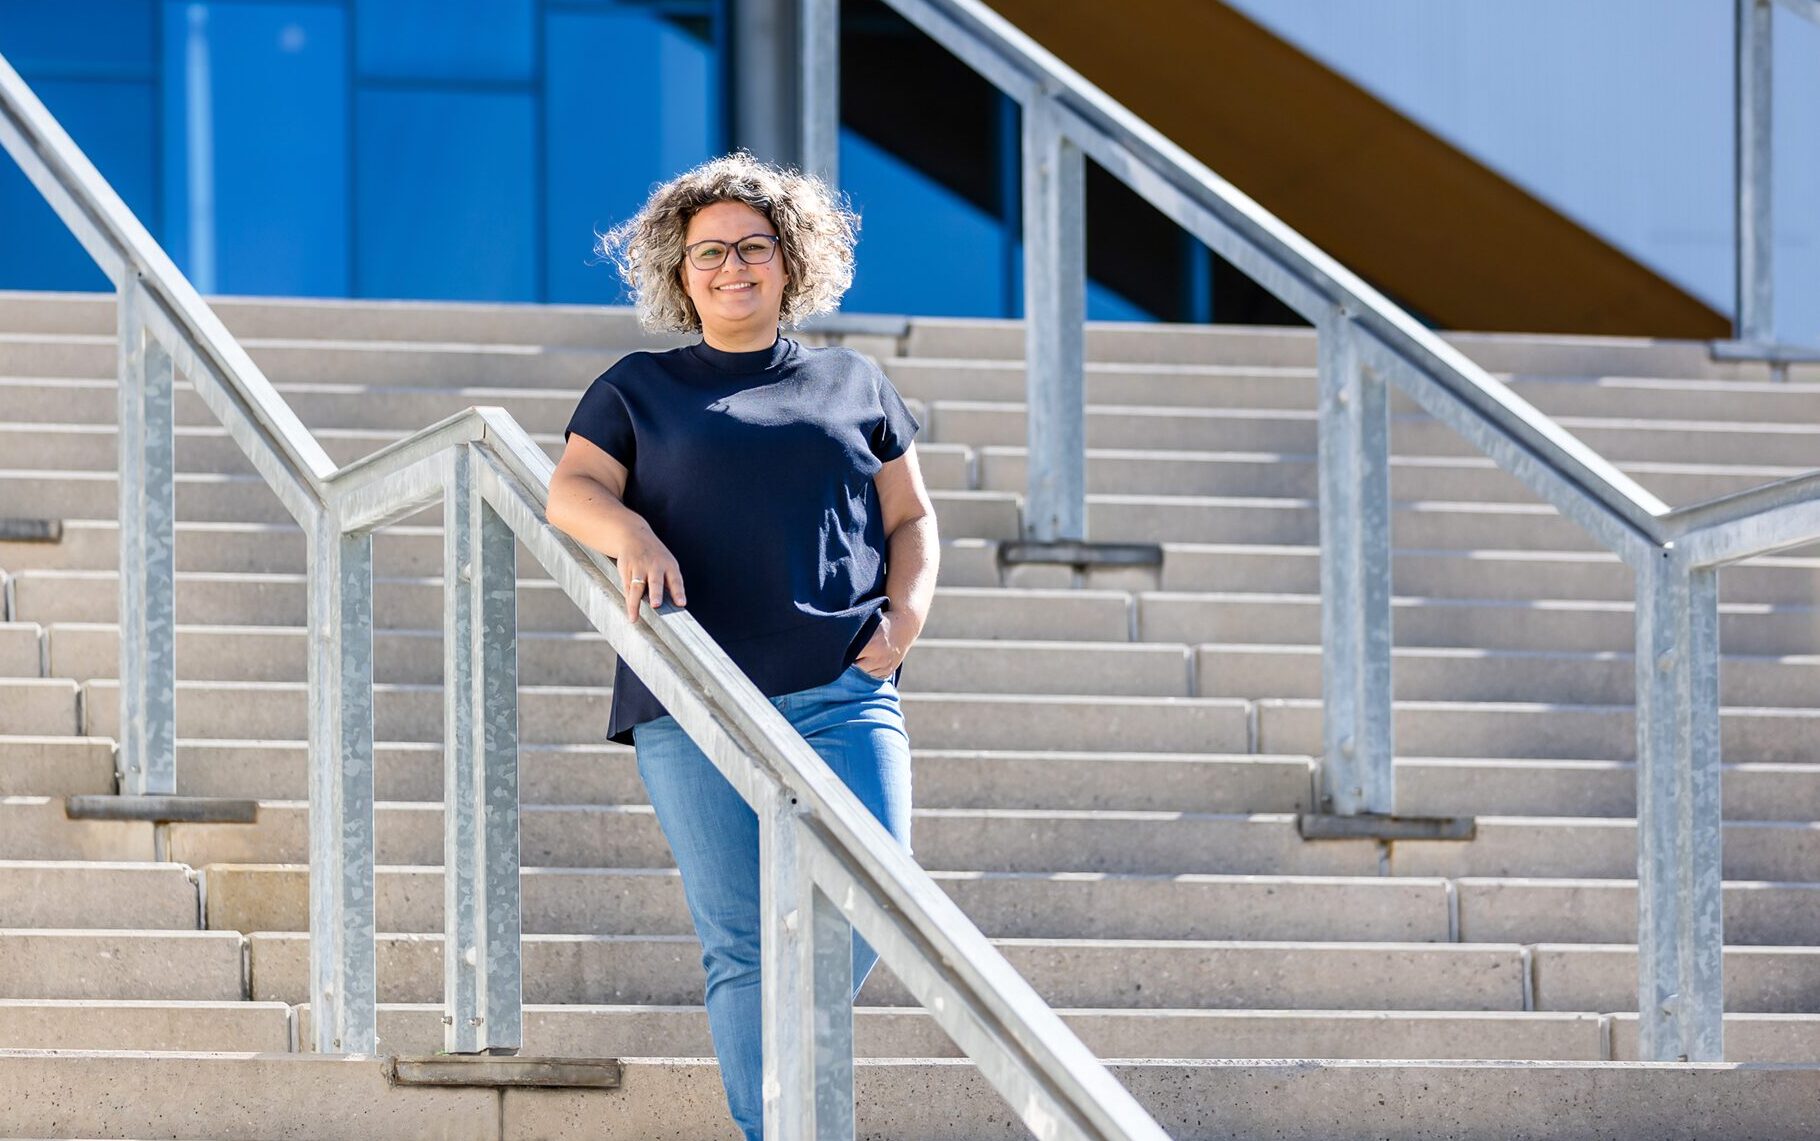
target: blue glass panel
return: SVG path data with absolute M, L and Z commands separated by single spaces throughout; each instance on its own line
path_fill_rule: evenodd
M 537 300 L 536 196 L 534 192 L 534 101 L 530 95 L 380 90 L 361 92 L 357 99 L 356 290 L 359 296 L 491 300 Z
M 40 80 L 32 84 L 36 93 L 132 211 L 156 233 L 156 196 L 154 172 L 156 128 L 151 85 L 134 83 Z M 0 288 L 75 290 L 107 290 L 113 287 L 11 158 L 0 158 Z
M 358 71 L 363 78 L 529 81 L 533 72 L 533 0 L 355 0 Z
M 862 219 L 855 280 L 842 307 L 843 311 L 954 316 L 1003 316 L 1006 293 L 1006 231 L 999 221 L 858 135 L 843 130 L 839 157 L 842 185 Z
M 345 15 L 339 8 L 309 5 L 219 2 L 204 4 L 167 0 L 164 15 L 165 241 L 171 256 L 203 292 L 345 296 L 349 286 L 349 216 Z
M 1089 320 L 1137 322 L 1153 322 L 1158 319 L 1151 313 L 1127 300 L 1121 295 L 1090 278 L 1087 284 L 1086 315 Z
M 77 5 L 64 0 L 0 0 L 0 51 L 27 80 L 47 73 L 67 78 L 88 76 L 151 79 L 153 63 L 153 0 L 89 0 Z
M 550 301 L 610 303 L 626 301 L 614 271 L 591 255 L 595 234 L 635 214 L 654 184 L 714 155 L 723 136 L 718 73 L 714 48 L 663 20 L 640 11 L 552 12 L 546 17 L 547 151 L 547 296 Z

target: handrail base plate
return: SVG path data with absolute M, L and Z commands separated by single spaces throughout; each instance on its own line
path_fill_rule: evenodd
M 493 1054 L 442 1054 L 427 1056 L 391 1056 L 386 1059 L 385 1072 L 390 1084 L 402 1086 L 600 1089 L 620 1089 L 624 1069 L 619 1059 L 586 1059 L 508 1056 Z
M 1476 817 L 1423 817 L 1376 814 L 1339 815 L 1323 814 L 1303 814 L 1298 817 L 1298 827 L 1303 840 L 1348 839 L 1470 841 L 1476 837 Z
M 71 819 L 130 821 L 161 823 L 237 823 L 252 824 L 257 822 L 257 801 L 250 799 L 207 797 L 108 795 L 73 795 L 66 798 L 66 816 Z

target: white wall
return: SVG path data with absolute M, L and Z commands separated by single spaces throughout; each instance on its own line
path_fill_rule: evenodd
M 1237 8 L 1728 315 L 1733 310 L 1733 2 L 1724 0 L 1228 0 Z M 1783 340 L 1820 344 L 1820 27 L 1778 9 L 1775 28 L 1775 161 L 1777 329 Z

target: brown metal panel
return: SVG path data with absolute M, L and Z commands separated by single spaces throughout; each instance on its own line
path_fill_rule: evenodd
M 1731 332 L 1728 318 L 1290 44 L 1217 0 L 987 0 L 992 6 L 1090 80 L 1346 265 L 1436 325 L 1458 329 L 1723 339 Z

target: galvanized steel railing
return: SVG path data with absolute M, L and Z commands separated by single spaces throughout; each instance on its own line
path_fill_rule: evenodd
M 311 998 L 317 1050 L 368 1053 L 376 1051 L 374 865 L 372 533 L 443 499 L 445 614 L 445 1046 L 450 1052 L 516 1051 L 522 1041 L 514 541 L 524 544 L 758 812 L 761 828 L 766 1128 L 776 1138 L 853 1136 L 851 937 L 856 928 L 1035 1133 L 1044 1138 L 1163 1138 L 1163 1133 L 685 611 L 669 608 L 629 621 L 611 563 L 550 527 L 543 515 L 552 461 L 502 409 L 473 408 L 338 470 L 235 340 L 3 58 L 0 62 L 0 140 L 118 288 L 120 322 L 122 768 L 128 793 L 174 792 L 172 388 L 181 371 L 305 531 L 309 555 L 310 699 Z
M 1797 347 L 1779 343 L 1776 333 L 1774 295 L 1774 214 L 1772 206 L 1773 21 L 1776 4 L 1820 26 L 1820 0 L 1735 0 L 1735 167 L 1734 171 L 1736 256 L 1734 342 L 1719 342 L 1713 347 L 1721 355 L 1742 359 L 1771 359 L 1781 363 L 1820 360 L 1820 346 Z
M 1084 158 L 1089 156 L 1163 213 L 1315 325 L 1319 336 L 1319 481 L 1322 564 L 1324 745 L 1320 775 L 1327 810 L 1348 816 L 1393 814 L 1392 664 L 1388 380 L 1624 560 L 1636 574 L 1640 1055 L 1645 1059 L 1711 1061 L 1722 1058 L 1721 916 L 1717 567 L 1820 539 L 1820 473 L 1674 511 L 1330 257 L 1090 83 L 978 0 L 885 0 L 890 6 L 1022 105 L 1029 468 L 1027 538 L 1084 541 Z M 805 23 L 799 44 L 804 165 L 832 177 L 835 163 L 834 38 Z M 832 0 L 798 0 L 804 10 L 832 20 Z M 1820 12 L 1820 0 L 1782 0 L 1797 11 Z

